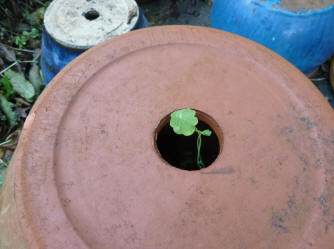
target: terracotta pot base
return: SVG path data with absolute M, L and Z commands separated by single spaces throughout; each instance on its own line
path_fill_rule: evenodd
M 169 26 L 135 31 L 108 41 L 82 54 L 57 75 L 40 97 L 27 119 L 19 144 L 9 168 L 1 196 L 0 249 L 124 249 L 128 248 L 163 249 L 244 249 L 333 249 L 334 241 L 334 115 L 332 109 L 316 88 L 303 74 L 282 58 L 265 48 L 239 36 L 207 28 Z M 205 169 L 189 171 L 173 167 L 160 157 L 155 145 L 157 128 L 164 117 L 175 110 L 187 107 L 202 111 L 214 119 L 202 118 L 217 133 L 221 152 L 211 165 Z

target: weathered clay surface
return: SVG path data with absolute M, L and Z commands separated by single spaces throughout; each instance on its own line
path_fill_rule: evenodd
M 334 249 L 334 112 L 320 93 L 304 75 L 282 58 L 265 48 L 241 37 L 220 31 L 206 28 L 169 26 L 135 31 L 106 42 L 85 53 L 60 72 L 43 93 L 30 114 L 6 179 L 1 205 L 0 249 L 108 249 L 133 248 L 204 249 L 269 249 Z M 154 131 L 163 117 L 172 111 L 187 107 L 202 111 L 210 115 L 221 128 L 224 135 L 224 147 L 217 159 L 209 168 L 196 171 L 184 171 L 171 166 L 161 159 L 154 146 Z

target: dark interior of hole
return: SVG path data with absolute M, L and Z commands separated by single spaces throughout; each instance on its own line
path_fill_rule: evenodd
M 157 137 L 157 146 L 159 150 L 162 157 L 170 164 L 175 167 L 186 170 L 199 170 L 197 163 L 197 148 L 196 144 L 197 140 L 197 132 L 190 136 L 177 135 L 170 126 L 168 122 L 160 131 Z M 219 141 L 217 136 L 213 131 L 210 137 L 202 136 L 202 140 L 201 153 L 202 159 L 206 167 L 213 163 L 217 157 L 220 150 Z M 209 130 L 214 131 L 204 122 L 200 120 L 196 127 L 200 130 L 211 129 Z
M 84 15 L 86 19 L 90 20 L 94 20 L 98 18 L 99 16 L 99 14 L 96 10 L 92 9 L 88 11 L 84 14 Z

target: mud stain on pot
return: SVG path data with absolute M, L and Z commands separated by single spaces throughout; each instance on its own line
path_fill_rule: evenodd
M 322 214 L 325 216 L 328 216 L 330 212 L 330 205 L 329 207 L 330 196 L 328 194 L 324 194 L 318 197 L 319 198 L 314 198 L 314 199 L 318 204 L 321 210 L 322 210 Z
M 284 225 L 284 219 L 282 217 L 278 216 L 273 216 L 272 219 L 272 227 L 276 228 L 280 231 L 278 232 L 286 232 L 288 231 L 288 227 Z
M 252 176 L 250 179 L 250 182 L 255 185 L 257 182 Z
M 310 119 L 306 117 L 302 117 L 301 119 L 300 117 L 300 121 L 301 121 L 305 124 L 307 132 L 308 131 L 314 130 L 312 129 L 317 126 L 316 123 L 312 122 Z
M 288 197 L 287 205 L 289 212 L 290 216 L 294 218 L 297 218 L 299 209 L 299 207 L 297 203 L 297 199 L 295 195 L 293 194 Z
M 325 228 L 325 232 L 328 233 L 330 228 L 333 227 L 334 227 L 334 218 L 327 224 L 326 224 Z
M 281 127 L 280 134 L 282 135 L 286 135 L 290 134 L 294 132 L 294 129 L 291 127 L 287 126 L 282 128 Z
M 284 208 L 278 209 L 273 209 L 270 219 L 271 226 L 279 233 L 285 233 L 289 232 L 290 228 L 292 230 L 296 227 L 296 223 L 299 219 L 300 221 L 299 216 L 303 215 L 303 208 L 302 199 L 298 200 L 298 195 L 292 194 L 290 194 L 286 202 L 286 206 Z
M 284 233 L 288 232 L 289 229 L 286 223 L 288 219 L 288 214 L 287 210 L 283 209 L 279 211 L 273 211 L 271 219 L 271 226 L 279 233 Z

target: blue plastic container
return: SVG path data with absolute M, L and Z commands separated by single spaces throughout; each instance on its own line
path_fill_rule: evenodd
M 45 29 L 43 29 L 42 42 L 41 69 L 43 73 L 44 83 L 46 85 L 53 79 L 55 75 L 69 63 L 78 56 L 82 53 L 88 49 L 76 49 L 69 47 L 64 46 L 51 37 Z M 140 14 L 136 25 L 134 29 L 139 29 L 144 28 L 149 26 L 148 22 L 140 10 Z
M 283 10 L 273 6 L 275 4 L 280 4 L 280 0 L 240 0 L 236 1 L 226 0 L 215 0 L 213 6 L 211 16 L 211 26 L 215 28 L 234 33 L 250 39 L 259 43 L 271 49 L 287 59 L 304 73 L 310 73 L 334 54 L 334 7 L 333 5 L 324 9 L 314 10 L 301 9 L 297 12 Z

